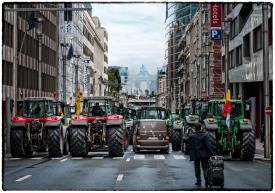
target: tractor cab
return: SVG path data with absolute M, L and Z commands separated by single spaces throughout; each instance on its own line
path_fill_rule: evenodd
M 97 117 L 110 115 L 111 114 L 112 100 L 110 97 L 88 97 L 83 99 L 83 106 L 82 115 L 89 116 L 93 116 Z
M 56 115 L 55 114 L 55 112 L 53 104 L 53 99 L 49 98 L 38 98 L 30 97 L 23 100 L 23 117 L 36 118 L 43 118 Z

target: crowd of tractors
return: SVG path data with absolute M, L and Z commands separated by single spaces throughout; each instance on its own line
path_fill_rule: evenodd
M 139 152 L 145 142 L 142 137 L 148 137 L 153 145 L 166 139 L 171 145 L 173 151 L 181 151 L 189 155 L 189 148 L 188 144 L 183 143 L 183 138 L 190 135 L 194 132 L 194 124 L 201 123 L 203 128 L 209 135 L 212 152 L 217 155 L 230 155 L 234 158 L 238 158 L 244 160 L 253 160 L 255 152 L 255 134 L 250 120 L 244 116 L 245 112 L 248 108 L 246 103 L 241 100 L 231 100 L 232 107 L 230 117 L 230 128 L 226 122 L 226 118 L 222 116 L 225 99 L 193 99 L 185 103 L 177 113 L 172 113 L 164 109 L 156 107 L 157 111 L 152 111 L 153 107 L 148 108 L 132 106 L 125 107 L 112 99 L 112 97 L 84 97 L 81 103 L 81 113 L 77 115 L 75 106 L 66 105 L 51 98 L 45 97 L 30 97 L 18 102 L 18 115 L 11 118 L 10 127 L 11 156 L 16 157 L 24 157 L 32 155 L 35 152 L 48 152 L 49 157 L 60 157 L 69 153 L 73 156 L 87 156 L 89 151 L 107 150 L 110 157 L 122 157 L 129 144 L 132 145 L 135 152 Z M 153 127 L 165 127 L 168 133 L 159 131 L 157 135 L 161 137 L 155 139 L 156 131 L 154 135 L 150 136 L 143 134 L 141 130 L 146 126 Z M 159 112 L 160 117 L 144 117 L 144 113 L 150 112 Z M 166 143 L 160 143 L 165 145 L 164 151 L 168 153 L 168 147 Z M 162 121 L 153 121 L 157 118 Z

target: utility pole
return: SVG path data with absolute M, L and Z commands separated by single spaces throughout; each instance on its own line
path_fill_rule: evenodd
M 269 3 L 265 2 L 263 3 L 262 4 L 262 19 L 263 23 L 262 24 L 263 28 L 262 33 L 263 39 L 262 37 L 263 47 L 263 65 L 264 93 L 264 100 L 265 106 L 264 104 L 265 109 L 270 106 L 269 101 L 269 54 L 269 50 L 268 31 L 268 11 Z M 271 151 L 270 134 L 270 118 L 271 117 L 266 114 L 265 115 L 265 123 L 264 121 L 265 129 L 265 137 L 264 152 L 265 158 L 270 158 Z

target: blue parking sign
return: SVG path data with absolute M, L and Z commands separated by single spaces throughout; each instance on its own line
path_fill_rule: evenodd
M 221 40 L 221 29 L 211 29 L 211 40 Z

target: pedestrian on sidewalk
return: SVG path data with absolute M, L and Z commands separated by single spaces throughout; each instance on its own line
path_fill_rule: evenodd
M 190 150 L 190 161 L 194 161 L 194 164 L 196 181 L 195 185 L 201 186 L 201 174 L 200 165 L 202 166 L 204 178 L 205 180 L 205 186 L 207 189 L 208 185 L 208 163 L 209 159 L 212 154 L 210 147 L 208 133 L 205 133 L 207 132 L 201 130 L 201 125 L 202 124 L 199 123 L 195 124 L 195 128 L 196 132 L 191 135 L 190 137 L 186 138 L 183 139 L 183 141 L 189 144 Z

